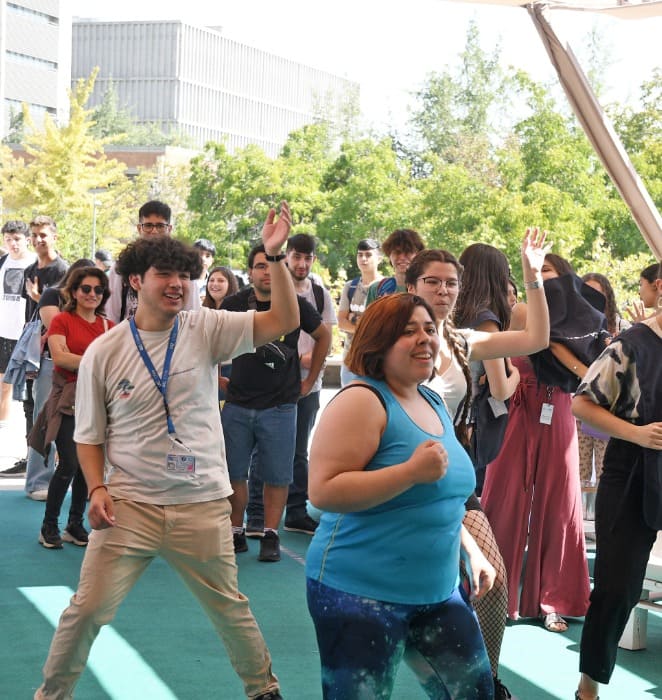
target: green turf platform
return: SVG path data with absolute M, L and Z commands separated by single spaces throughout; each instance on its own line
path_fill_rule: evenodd
M 99 639 L 98 666 L 86 668 L 75 693 L 78 700 L 200 700 L 204 699 L 237 700 L 243 697 L 241 685 L 231 668 L 222 645 L 194 599 L 165 562 L 156 559 L 122 605 L 106 639 Z M 61 611 L 62 586 L 75 590 L 84 549 L 65 544 L 64 550 L 46 550 L 36 543 L 45 504 L 28 500 L 21 491 L 0 491 L 0 522 L 3 542 L 0 566 L 0 634 L 2 652 L 0 666 L 0 699 L 5 700 L 29 700 L 37 685 L 54 628 L 46 613 L 29 601 L 29 596 L 42 597 L 55 618 Z M 321 698 L 318 657 L 313 627 L 306 610 L 303 562 L 309 537 L 281 531 L 284 559 L 275 565 L 257 562 L 258 542 L 249 539 L 249 552 L 239 555 L 240 589 L 250 598 L 251 607 L 265 635 L 285 700 L 317 700 Z M 543 630 L 539 623 L 530 620 L 507 627 L 502 657 L 501 678 L 519 700 L 572 699 L 576 685 L 581 621 L 572 621 L 568 634 L 552 634 Z M 651 612 L 648 624 L 648 650 L 633 652 L 619 651 L 618 667 L 611 685 L 600 690 L 602 700 L 633 700 L 662 697 L 662 618 Z M 400 668 L 393 700 L 414 700 L 425 697 L 407 668 Z

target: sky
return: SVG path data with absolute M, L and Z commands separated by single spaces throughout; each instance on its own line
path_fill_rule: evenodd
M 473 19 L 478 23 L 482 48 L 489 52 L 499 43 L 504 67 L 511 65 L 527 70 L 534 79 L 556 85 L 555 74 L 532 21 L 525 9 L 433 0 L 334 0 L 330 2 L 310 0 L 194 0 L 66 0 L 75 16 L 116 21 L 177 19 L 204 26 L 222 27 L 225 36 L 359 82 L 364 126 L 382 130 L 392 125 L 401 129 L 413 100 L 411 95 L 419 89 L 429 73 L 457 65 L 458 55 L 464 47 L 468 23 Z M 654 66 L 662 66 L 658 42 L 662 32 L 662 18 L 642 20 L 623 20 L 580 12 L 554 11 L 551 16 L 554 28 L 571 46 L 582 63 L 588 34 L 596 27 L 603 37 L 609 54 L 609 66 L 605 74 L 606 100 L 635 104 L 641 81 L 651 78 Z

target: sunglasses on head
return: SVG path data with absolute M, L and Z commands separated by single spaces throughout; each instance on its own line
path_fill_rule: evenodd
M 88 294 L 92 291 L 98 296 L 103 295 L 104 291 L 103 287 L 99 285 L 93 287 L 87 284 L 83 284 L 78 287 L 84 294 Z

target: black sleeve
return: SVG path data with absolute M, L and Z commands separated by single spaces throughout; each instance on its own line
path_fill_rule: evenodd
M 34 263 L 24 269 L 23 276 L 23 284 L 21 292 L 21 297 L 25 299 L 29 299 L 26 289 L 26 285 L 25 284 L 28 279 L 32 279 L 34 276 L 36 267 L 36 263 Z
M 49 287 L 44 290 L 42 294 L 39 302 L 37 308 L 40 309 L 46 306 L 56 306 L 60 309 L 61 301 L 61 297 L 59 288 L 55 287 Z
M 247 311 L 247 306 L 242 294 L 239 292 L 232 295 L 226 297 L 222 300 L 220 309 L 224 310 L 233 311 Z
M 319 313 L 308 301 L 297 295 L 300 313 L 300 326 L 302 330 L 309 334 L 315 332 L 322 322 L 322 317 Z

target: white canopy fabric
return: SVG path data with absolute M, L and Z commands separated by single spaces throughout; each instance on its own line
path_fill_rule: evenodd
M 610 121 L 604 113 L 584 73 L 568 43 L 561 40 L 551 25 L 550 10 L 558 9 L 607 13 L 620 18 L 637 19 L 662 15 L 662 0 L 638 1 L 629 2 L 624 0 L 610 2 L 586 0 L 578 2 L 541 2 L 527 3 L 520 0 L 462 0 L 468 2 L 509 6 L 519 6 L 527 9 L 538 31 L 572 108 L 591 143 L 628 208 L 645 240 L 658 260 L 662 260 L 662 220 L 656 207 L 630 160 Z
M 580 0 L 576 1 L 570 0 L 563 1 L 559 0 L 552 0 L 542 3 L 532 3 L 521 0 L 461 0 L 459 1 L 481 4 L 528 7 L 534 4 L 546 5 L 549 9 L 557 9 L 605 14 L 611 15 L 623 19 L 641 19 L 649 17 L 662 16 L 662 0 Z

